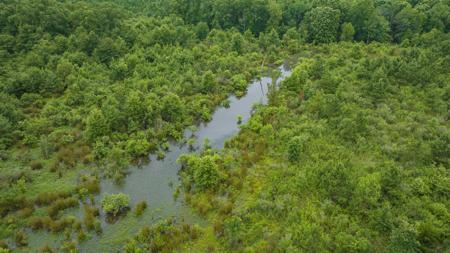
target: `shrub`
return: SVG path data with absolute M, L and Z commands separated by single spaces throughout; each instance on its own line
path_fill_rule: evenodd
M 205 215 L 213 208 L 211 199 L 206 196 L 202 195 L 199 196 L 192 201 L 194 206 L 201 215 Z
M 53 161 L 55 162 L 52 162 L 50 166 L 49 171 L 53 173 L 57 172 L 59 170 L 60 166 L 58 161 Z
M 217 164 L 215 162 L 213 156 L 203 156 L 205 157 L 191 159 L 189 162 L 189 169 L 191 169 L 193 176 L 195 186 L 201 190 L 211 189 L 216 187 L 219 182 L 220 178 Z
M 56 251 L 55 251 L 47 244 L 45 245 L 41 248 L 39 252 L 42 253 L 56 253 Z
M 90 211 L 93 215 L 94 216 L 96 217 L 100 215 L 100 211 L 98 207 L 92 206 L 87 206 L 89 209 L 89 213 Z
M 18 247 L 22 247 L 28 245 L 27 238 L 27 236 L 25 232 L 21 230 L 19 231 L 15 234 L 15 242 Z
M 19 217 L 24 218 L 31 216 L 34 211 L 34 207 L 32 206 L 30 207 L 26 207 L 20 210 L 19 211 L 18 213 Z
M 77 240 L 80 242 L 85 240 L 86 239 L 86 235 L 83 230 L 79 230 L 77 237 Z
M 294 136 L 288 143 L 288 159 L 290 162 L 294 162 L 298 161 L 302 152 L 304 148 L 305 143 L 307 139 L 305 136 Z
M 0 216 L 2 217 L 7 215 L 8 213 L 16 211 L 28 207 L 32 208 L 32 203 L 29 201 L 24 197 L 20 197 L 16 198 L 12 197 L 13 198 L 8 198 L 0 199 Z
M 84 222 L 85 225 L 88 230 L 93 230 L 95 228 L 94 225 L 95 217 L 91 214 L 93 213 L 86 212 L 88 213 L 85 213 L 83 222 Z
M 135 208 L 135 212 L 136 216 L 140 216 L 144 212 L 147 207 L 147 203 L 146 201 L 142 201 L 138 203 L 137 203 Z
M 168 220 L 164 220 L 149 227 L 145 227 L 141 229 L 138 235 L 127 243 L 125 252 L 137 252 L 136 249 L 141 248 L 137 245 L 143 246 L 149 252 L 174 252 L 177 246 L 183 244 L 183 243 L 192 241 L 200 237 L 202 232 L 199 227 L 186 224 L 177 224 L 173 218 Z
M 76 244 L 74 241 L 66 240 L 68 241 L 64 241 L 61 247 L 62 251 L 65 252 L 78 252 Z
M 33 216 L 35 217 L 31 217 L 28 224 L 30 228 L 31 228 L 34 230 L 45 229 L 49 230 L 53 221 L 51 219 L 49 216 L 42 216 L 44 217 L 37 216 Z
M 79 182 L 78 188 L 77 186 L 78 191 L 83 188 L 87 189 L 88 193 L 92 194 L 96 194 L 100 192 L 100 184 L 99 180 L 95 177 L 83 176 L 80 183 Z
M 223 219 L 219 219 L 215 220 L 215 221 L 213 225 L 213 229 L 216 236 L 219 237 L 223 236 L 224 232 L 224 226 Z
M 59 211 L 72 207 L 74 207 L 78 206 L 79 203 L 77 199 L 72 197 L 64 199 L 59 199 L 52 203 L 47 210 L 50 217 L 54 218 L 58 215 Z
M 56 158 L 59 164 L 62 164 L 68 167 L 69 168 L 73 168 L 76 164 L 76 158 L 74 157 L 74 153 L 73 149 L 67 148 L 63 148 L 59 150 L 56 155 Z
M 230 214 L 233 208 L 233 203 L 230 201 L 226 201 L 222 203 L 221 202 L 220 210 L 219 208 L 219 213 L 225 215 Z
M 55 232 L 60 232 L 66 229 L 67 228 L 71 228 L 74 223 L 76 219 L 73 217 L 67 217 L 59 220 L 55 221 L 51 223 L 51 228 L 50 228 L 52 232 L 57 233 Z
M 88 230 L 92 230 L 95 229 L 95 216 L 99 216 L 99 212 L 98 208 L 92 206 L 86 205 L 85 204 L 84 209 L 85 213 L 83 222 Z
M 39 194 L 38 195 L 35 200 L 34 203 L 39 206 L 43 205 L 47 205 L 53 202 L 58 199 L 63 198 L 68 198 L 70 195 L 70 193 L 66 192 L 43 192 Z
M 157 154 L 157 160 L 163 160 L 165 157 L 165 152 L 163 151 L 158 151 Z
M 79 220 L 75 220 L 73 224 L 73 226 L 72 226 L 75 231 L 79 231 L 82 230 L 82 225 L 80 221 Z
M 42 163 L 39 161 L 31 161 L 30 164 L 29 164 L 32 170 L 41 170 L 43 167 Z
M 97 234 L 101 234 L 102 233 L 102 229 L 101 224 L 99 220 L 95 220 L 94 223 L 94 228 Z
M 4 240 L 0 240 L 0 248 L 0 252 L 2 252 L 1 250 L 3 249 L 6 251 L 4 252 L 9 252 L 9 248 L 7 242 Z
M 243 119 L 242 115 L 238 115 L 237 118 L 237 124 L 242 124 Z
M 130 198 L 128 195 L 121 193 L 117 193 L 119 194 L 107 194 L 103 199 L 101 204 L 103 209 L 107 214 L 111 214 L 115 216 L 128 207 L 129 207 Z

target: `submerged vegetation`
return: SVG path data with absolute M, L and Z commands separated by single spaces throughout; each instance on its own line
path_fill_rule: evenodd
M 293 65 L 293 74 L 280 84 L 271 86 L 268 106 L 257 106 L 247 124 L 239 114 L 234 119 L 241 129 L 239 135 L 226 142 L 224 150 L 214 150 L 206 138 L 201 153 L 179 156 L 181 185 L 174 193 L 206 220 L 202 226 L 174 218 L 151 224 L 140 224 L 142 230 L 120 247 L 126 252 L 443 252 L 450 249 L 450 199 L 448 110 L 450 75 L 450 2 L 446 0 L 419 1 L 335 0 L 205 0 L 191 1 L 97 0 L 75 1 L 38 0 L 4 0 L 0 5 L 0 252 L 76 252 L 82 242 L 103 234 L 102 214 L 109 214 L 115 219 L 139 219 L 151 213 L 152 201 L 130 202 L 133 198 L 122 193 L 98 197 L 103 179 L 111 179 L 118 183 L 123 181 L 133 165 L 147 164 L 150 153 L 163 160 L 172 140 L 188 143 L 192 152 L 196 149 L 194 136 L 185 139 L 184 130 L 211 119 L 217 106 L 229 107 L 228 96 L 244 97 L 249 82 L 288 59 Z M 34 233 L 45 232 L 62 237 L 59 242 L 30 242 Z M 134 216 L 124 212 L 132 207 Z

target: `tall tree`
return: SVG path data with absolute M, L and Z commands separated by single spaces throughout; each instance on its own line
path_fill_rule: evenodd
M 306 16 L 305 21 L 307 27 L 308 33 L 308 38 L 310 42 L 315 43 L 328 43 L 337 41 L 337 36 L 340 20 L 340 14 L 339 10 L 336 10 L 329 7 L 317 7 L 308 12 Z

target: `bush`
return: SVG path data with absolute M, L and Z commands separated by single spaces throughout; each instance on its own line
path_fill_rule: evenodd
M 94 223 L 94 228 L 97 234 L 101 234 L 102 232 L 101 222 L 99 220 L 95 220 Z
M 303 151 L 306 140 L 307 140 L 305 136 L 294 136 L 288 143 L 288 160 L 291 162 L 296 162 L 300 159 L 300 155 Z
M 92 230 L 95 229 L 95 216 L 99 216 L 99 212 L 98 208 L 92 206 L 86 205 L 85 204 L 84 209 L 85 213 L 83 222 L 88 230 Z
M 9 248 L 7 242 L 4 240 L 0 240 L 0 248 L 0 252 L 2 252 L 1 250 L 3 249 L 6 251 L 4 252 L 9 252 Z
M 74 223 L 76 219 L 73 217 L 68 217 L 52 222 L 50 228 L 53 233 L 61 232 L 67 228 L 71 228 Z
M 83 176 L 80 183 L 79 182 L 78 188 L 77 186 L 78 191 L 83 188 L 85 188 L 89 194 L 96 194 L 100 192 L 100 184 L 99 180 L 95 177 Z
M 52 203 L 47 210 L 50 217 L 54 218 L 58 215 L 59 211 L 72 207 L 74 207 L 78 206 L 79 203 L 77 199 L 72 197 L 64 199 L 59 199 Z
M 28 217 L 32 215 L 34 211 L 34 207 L 32 206 L 30 207 L 26 207 L 18 211 L 18 213 L 19 217 L 24 218 Z
M 39 161 L 31 161 L 30 164 L 29 164 L 32 170 L 41 170 L 43 167 L 42 163 Z
M 121 193 L 117 193 L 119 194 L 107 194 L 103 199 L 101 204 L 103 209 L 107 214 L 111 214 L 115 216 L 124 210 L 128 207 L 129 207 L 130 198 L 128 195 Z
M 86 240 L 84 239 L 86 239 L 86 235 L 83 230 L 81 230 L 78 232 L 77 239 L 79 242 Z
M 18 247 L 22 247 L 28 245 L 27 238 L 27 236 L 25 232 L 21 230 L 17 232 L 15 236 L 15 242 Z
M 56 251 L 55 251 L 47 244 L 45 245 L 41 248 L 39 252 L 42 253 L 56 253 Z
M 52 220 L 49 216 L 44 216 L 42 217 L 36 216 L 32 217 L 31 217 L 28 224 L 30 228 L 31 228 L 34 230 L 45 229 L 49 230 L 53 221 Z
M 84 220 L 83 221 L 85 225 L 88 230 L 93 230 L 95 228 L 94 225 L 95 218 L 92 213 L 88 212 L 86 212 L 84 216 Z
M 201 195 L 193 201 L 193 205 L 196 209 L 201 215 L 206 215 L 211 209 L 212 211 L 213 206 L 210 198 L 206 197 L 208 196 Z
M 213 224 L 213 229 L 216 236 L 216 237 L 220 237 L 223 236 L 224 232 L 224 226 L 223 219 L 217 219 Z
M 66 148 L 64 147 L 57 152 L 56 157 L 58 164 L 65 166 L 69 168 L 73 168 L 76 164 L 76 159 L 74 156 L 74 150 L 69 148 Z
M 179 158 L 179 162 L 181 163 L 183 168 L 187 169 L 186 172 L 194 185 L 200 190 L 204 190 L 213 189 L 217 186 L 221 178 L 219 173 L 218 166 L 215 161 L 216 161 L 216 156 L 207 155 L 203 157 L 194 156 L 188 155 L 184 155 Z
M 174 252 L 177 247 L 178 246 L 184 243 L 193 241 L 200 237 L 202 232 L 199 227 L 186 224 L 177 224 L 173 218 L 168 220 L 164 220 L 149 227 L 142 228 L 137 236 L 133 239 L 129 240 L 125 248 L 125 252 L 139 252 L 140 246 L 144 246 L 146 252 Z
M 82 230 L 82 225 L 80 221 L 79 220 L 75 220 L 73 224 L 73 226 L 72 226 L 75 231 L 79 231 Z
M 219 214 L 226 215 L 230 214 L 232 212 L 234 204 L 230 201 L 226 201 L 222 203 L 221 204 L 219 210 Z
M 66 198 L 70 197 L 70 193 L 66 192 L 43 192 L 39 194 L 38 195 L 35 200 L 34 203 L 39 206 L 43 205 L 47 205 L 50 204 L 56 200 L 62 198 Z
M 135 212 L 136 216 L 140 216 L 144 212 L 147 207 L 147 203 L 146 201 L 142 201 L 138 203 L 137 203 L 135 208 Z
M 29 207 L 32 208 L 32 203 L 24 197 L 20 197 L 16 198 L 10 198 L 0 199 L 0 215 L 1 217 L 5 216 L 9 213 L 12 212 Z

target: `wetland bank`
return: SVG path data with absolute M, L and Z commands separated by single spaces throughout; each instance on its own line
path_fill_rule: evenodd
M 448 123 L 450 6 L 448 0 L 388 1 L 364 0 L 196 0 L 85 0 L 67 1 L 45 0 L 5 0 L 0 2 L 0 252 L 311 252 L 447 252 L 449 248 L 449 127 Z M 288 58 L 290 69 L 274 70 Z

